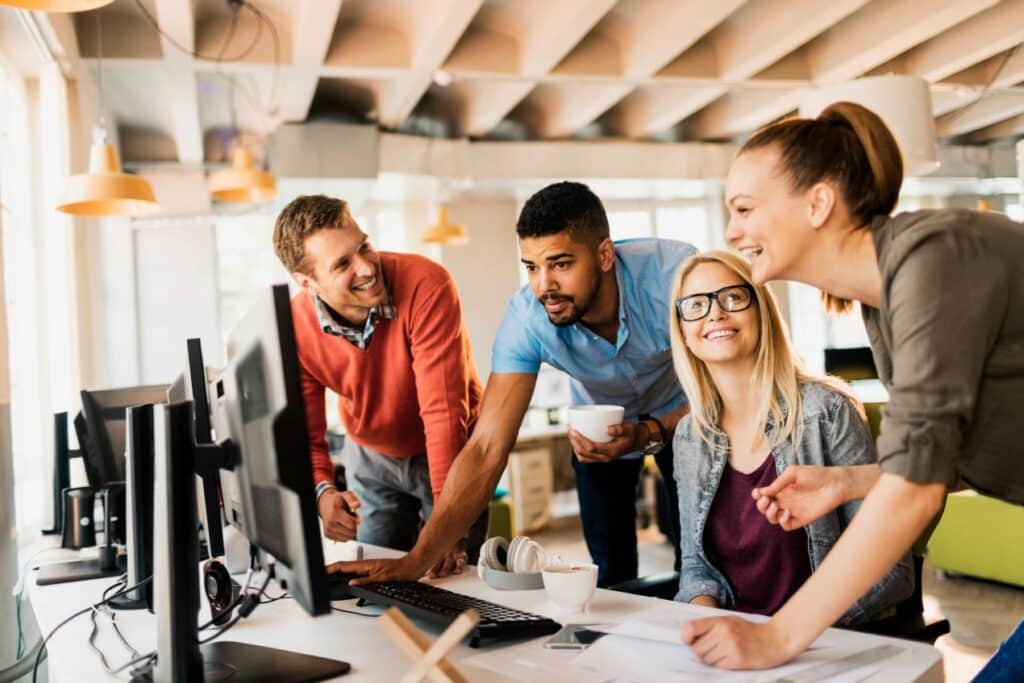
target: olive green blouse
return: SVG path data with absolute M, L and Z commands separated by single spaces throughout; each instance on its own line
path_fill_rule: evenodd
M 880 308 L 861 307 L 879 375 L 889 394 L 878 444 L 881 469 L 919 483 L 943 482 L 952 487 L 961 480 L 981 492 L 1018 504 L 1024 504 L 1024 226 L 1001 214 L 961 210 L 931 210 L 876 218 L 871 225 L 882 279 Z

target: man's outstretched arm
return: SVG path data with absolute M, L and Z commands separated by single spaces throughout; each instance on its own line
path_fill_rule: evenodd
M 490 500 L 504 468 L 529 404 L 536 380 L 536 374 L 514 373 L 492 373 L 483 396 L 480 416 L 473 433 L 451 466 L 439 499 L 429 520 L 421 531 L 416 545 L 406 556 L 397 559 L 339 562 L 328 566 L 329 573 L 344 572 L 366 575 L 352 583 L 419 579 L 464 535 Z

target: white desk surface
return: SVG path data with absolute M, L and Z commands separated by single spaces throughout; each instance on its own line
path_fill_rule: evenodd
M 296 602 L 287 599 L 259 606 L 250 617 L 241 621 L 224 636 L 224 640 L 241 641 L 348 661 L 352 666 L 351 673 L 336 680 L 352 683 L 398 681 L 412 661 L 387 638 L 373 618 L 336 612 L 316 618 L 309 617 Z M 831 633 L 845 645 L 866 647 L 889 643 L 904 648 L 901 654 L 879 663 L 880 671 L 867 680 L 874 682 L 904 681 L 943 682 L 942 657 L 937 649 L 923 644 L 833 629 Z M 91 626 L 86 614 L 65 625 L 50 641 L 48 662 L 51 681 L 72 683 L 128 679 L 124 674 L 119 679 L 106 674 L 87 641 Z M 99 600 L 111 580 L 98 580 L 37 587 L 33 571 L 27 580 L 32 607 L 44 635 L 68 615 Z M 558 619 L 555 609 L 546 599 L 543 591 L 498 591 L 483 584 L 472 571 L 436 582 L 448 589 Z M 661 603 L 656 599 L 599 589 L 592 600 L 587 622 L 613 622 L 625 620 L 633 613 Z M 118 612 L 117 622 L 129 643 L 142 653 L 156 649 L 156 616 L 144 611 Z M 113 667 L 129 660 L 128 653 L 117 639 L 106 619 L 100 619 L 100 633 L 97 643 Z M 458 668 L 472 681 L 509 681 L 516 680 L 462 662 Z M 456 662 L 496 647 L 473 649 L 464 644 L 458 647 L 451 658 Z M 394 551 L 366 547 L 367 557 L 394 556 Z M 543 649 L 541 638 L 535 645 L 547 668 L 553 651 Z M 336 559 L 337 545 L 325 542 L 325 555 L 328 561 Z M 414 619 L 414 623 L 434 638 L 440 630 Z M 200 618 L 205 622 L 209 612 L 205 597 L 201 599 Z M 339 607 L 356 609 L 354 600 L 333 603 Z M 566 660 L 567 670 L 574 652 L 558 651 Z M 280 593 L 274 582 L 268 588 L 268 595 Z M 40 559 L 42 564 L 59 558 L 52 554 Z M 368 606 L 364 611 L 379 611 Z

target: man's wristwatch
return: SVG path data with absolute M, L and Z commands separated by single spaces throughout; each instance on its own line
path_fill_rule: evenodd
M 647 413 L 638 415 L 639 422 L 647 423 L 650 436 L 650 441 L 641 449 L 642 455 L 654 455 L 660 452 L 665 446 L 667 436 L 664 427 L 658 418 Z M 651 429 L 650 423 L 653 423 L 656 429 Z

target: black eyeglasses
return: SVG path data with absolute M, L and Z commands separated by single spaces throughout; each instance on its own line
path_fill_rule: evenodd
M 724 287 L 714 292 L 693 294 L 676 300 L 675 305 L 677 314 L 681 320 L 691 322 L 699 320 L 705 317 L 710 313 L 713 301 L 717 301 L 722 310 L 732 313 L 741 311 L 749 308 L 755 299 L 754 288 L 748 284 L 743 284 Z

